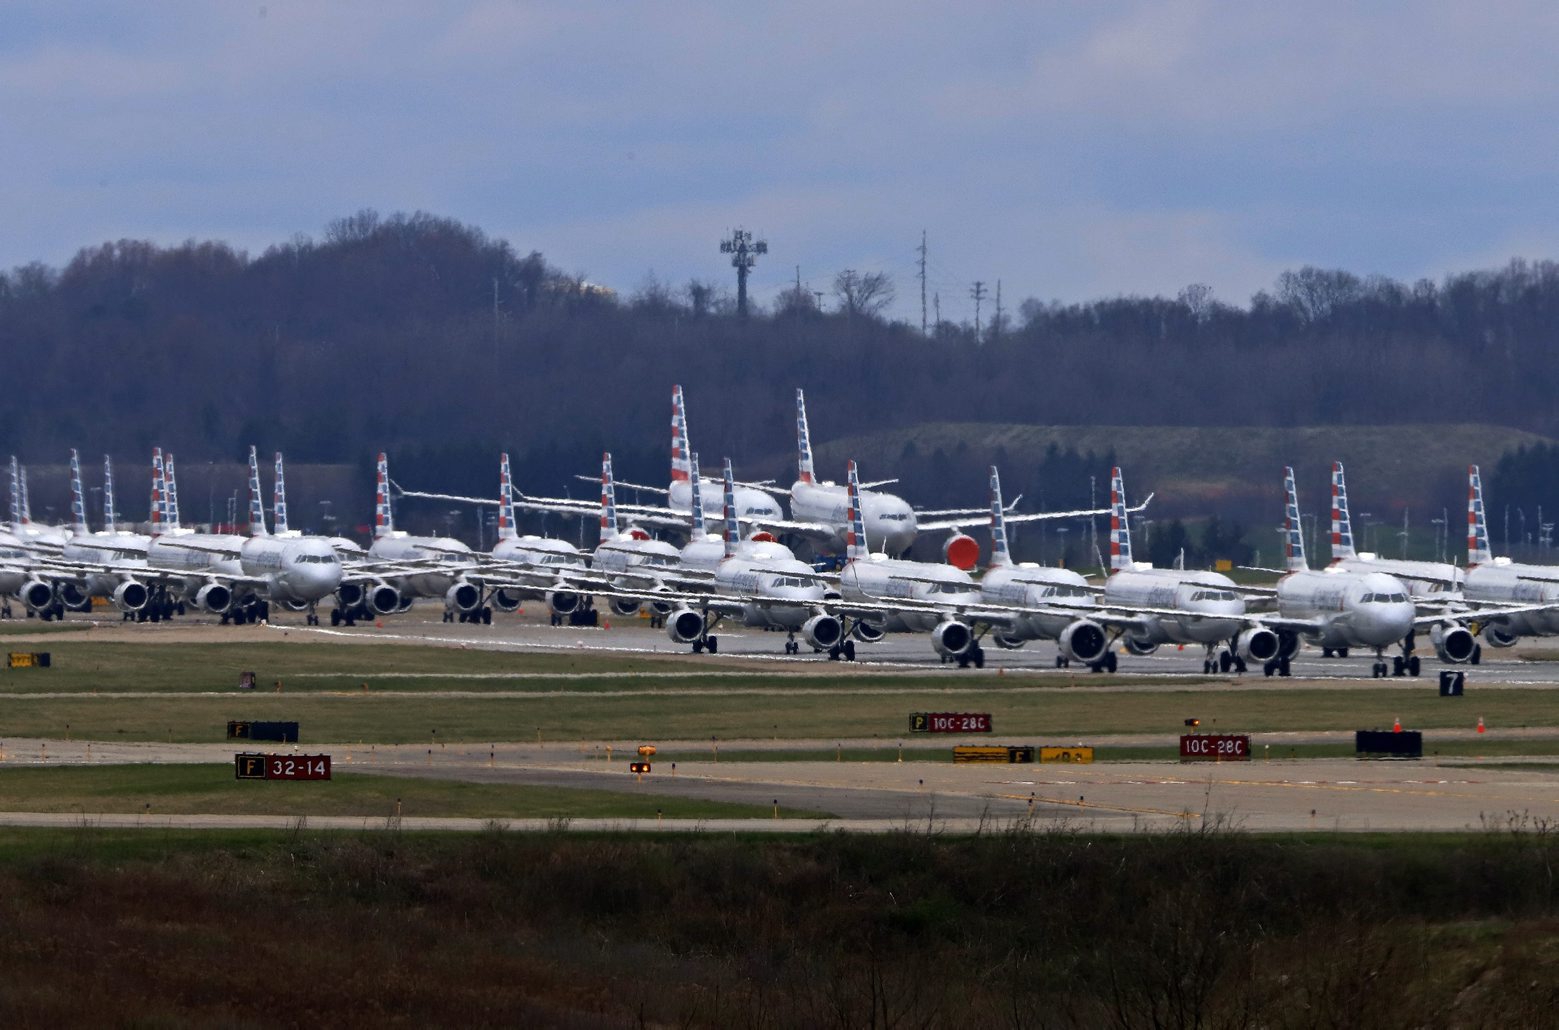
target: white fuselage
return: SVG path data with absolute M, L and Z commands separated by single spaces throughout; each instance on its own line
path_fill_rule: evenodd
M 473 565 L 474 557 L 468 545 L 454 539 L 409 535 L 396 530 L 374 540 L 367 553 L 370 561 L 439 563 L 450 568 L 387 576 L 385 580 L 395 586 L 404 598 L 423 597 L 443 598 L 460 577 L 461 572 Z
M 882 549 L 885 554 L 900 554 L 912 545 L 918 533 L 915 511 L 907 502 L 895 495 L 866 490 L 861 490 L 861 512 L 868 546 Z M 819 542 L 820 549 L 835 552 L 844 550 L 848 507 L 847 487 L 829 482 L 798 481 L 792 485 L 791 514 L 794 521 L 823 523 L 834 528 L 833 536 Z
M 246 576 L 267 580 L 268 585 L 265 592 L 270 600 L 298 603 L 315 603 L 331 595 L 340 585 L 343 573 L 341 562 L 331 540 L 319 536 L 254 536 L 245 541 L 240 552 L 240 565 Z
M 1304 634 L 1326 648 L 1361 647 L 1379 648 L 1402 641 L 1412 630 L 1416 612 L 1405 585 L 1394 577 L 1381 572 L 1361 573 L 1304 570 L 1287 573 L 1277 584 L 1278 611 L 1281 617 L 1323 621 L 1324 627 L 1318 632 Z
M 1515 563 L 1497 557 L 1492 563 L 1479 565 L 1467 571 L 1463 587 L 1463 598 L 1470 602 L 1522 605 L 1559 605 L 1559 568 Z M 1515 636 L 1559 634 L 1559 606 L 1553 611 L 1520 613 L 1483 617 L 1478 620 L 1502 627 Z
M 715 588 L 723 594 L 750 599 L 743 607 L 742 619 L 745 625 L 797 630 L 818 610 L 817 606 L 825 599 L 825 588 L 810 566 L 794 558 L 780 545 L 762 542 L 752 542 L 760 546 L 747 555 L 739 554 L 723 560 L 715 570 Z
M 1103 607 L 1172 609 L 1193 614 L 1179 615 L 1142 614 L 1143 632 L 1132 632 L 1131 637 L 1145 644 L 1208 644 L 1230 639 L 1239 631 L 1246 608 L 1243 598 L 1235 592 L 1233 582 L 1219 573 L 1147 568 L 1130 568 L 1116 571 L 1107 579 L 1100 603 Z
M 710 534 L 690 540 L 679 552 L 680 560 L 683 568 L 700 571 L 716 571 L 726 561 L 725 546 L 723 537 Z M 735 557 L 761 562 L 796 561 L 794 554 L 788 547 L 773 540 L 748 538 L 736 544 Z
M 28 551 L 23 542 L 10 533 L 0 531 L 0 562 L 5 563 L 0 569 L 0 594 L 8 596 L 17 594 L 29 578 L 27 568 L 34 563 L 34 555 Z
M 1414 598 L 1432 597 L 1436 600 L 1450 600 L 1461 596 L 1466 573 L 1459 567 L 1446 563 L 1381 558 L 1372 554 L 1363 554 L 1357 557 L 1337 559 L 1329 567 L 1344 572 L 1356 574 L 1383 573 L 1401 582 Z
M 212 574 L 237 578 L 245 575 L 238 557 L 247 538 L 230 534 L 208 534 L 176 530 L 150 538 L 147 549 L 148 571 L 183 574 L 174 585 L 174 590 L 186 600 L 193 600 L 200 588 L 213 581 Z M 246 591 L 234 590 L 235 595 L 242 595 Z
M 584 555 L 573 545 L 561 540 L 530 535 L 501 539 L 490 554 L 494 560 L 524 567 L 515 572 L 514 579 L 535 589 L 534 597 L 540 597 L 547 590 L 558 587 L 561 576 L 571 572 L 583 572 L 587 566 Z
M 122 571 L 92 573 L 82 577 L 88 596 L 111 597 L 116 588 L 127 579 L 145 573 L 148 567 L 147 554 L 151 539 L 147 534 L 115 533 L 73 534 L 63 547 L 62 556 L 65 561 L 86 565 L 118 566 Z
M 951 565 L 892 559 L 880 554 L 872 554 L 869 558 L 857 559 L 846 564 L 840 573 L 840 593 L 845 600 L 889 604 L 898 598 L 950 608 L 981 603 L 980 590 L 968 573 Z M 933 629 L 947 617 L 942 613 L 913 610 L 901 610 L 886 616 L 881 625 L 889 631 L 923 632 Z
M 733 493 L 735 512 L 739 518 L 761 521 L 783 519 L 783 513 L 778 501 L 770 494 L 757 488 L 737 486 Z M 691 483 L 685 480 L 674 480 L 669 484 L 668 507 L 678 512 L 691 513 Z M 723 519 L 724 497 L 719 490 L 701 490 L 701 500 L 705 518 L 712 519 Z
M 979 581 L 980 596 L 988 604 L 1016 607 L 1077 609 L 1076 614 L 1031 613 L 1016 619 L 1010 627 L 1002 631 L 1004 636 L 1016 640 L 1055 639 L 1078 618 L 1085 618 L 1096 605 L 1093 593 L 1084 577 L 1072 570 L 1042 566 L 1035 563 L 1022 563 L 1015 565 L 997 565 L 989 567 Z
M 631 529 L 602 541 L 593 553 L 591 564 L 593 570 L 604 575 L 616 577 L 625 585 L 645 587 L 659 585 L 664 573 L 671 572 L 680 566 L 680 551 L 668 543 L 652 539 L 638 531 Z

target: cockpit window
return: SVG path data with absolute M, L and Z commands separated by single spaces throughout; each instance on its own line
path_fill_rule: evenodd
M 1193 593 L 1192 597 L 1192 601 L 1228 601 L 1237 600 L 1236 596 L 1233 592 L 1225 590 L 1200 590 Z
M 770 580 L 770 588 L 791 587 L 804 587 L 808 585 L 804 579 L 794 576 L 777 576 Z
M 1404 603 L 1408 601 L 1408 596 L 1403 593 L 1366 593 L 1363 598 L 1363 603 Z
M 929 593 L 935 594 L 939 593 L 952 594 L 957 594 L 969 592 L 973 589 L 970 585 L 953 582 L 945 583 L 934 583 L 930 585 Z

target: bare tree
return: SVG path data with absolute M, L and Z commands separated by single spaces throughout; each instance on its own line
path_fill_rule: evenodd
M 862 273 L 847 268 L 836 275 L 833 285 L 833 292 L 839 300 L 841 310 L 850 316 L 876 316 L 892 302 L 895 296 L 895 288 L 891 277 L 882 272 Z

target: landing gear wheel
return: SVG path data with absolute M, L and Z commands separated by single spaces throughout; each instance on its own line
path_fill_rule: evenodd
M 483 625 L 491 625 L 492 621 L 492 609 L 488 606 L 484 606 L 481 611 L 481 620 Z
M 983 669 L 985 662 L 985 654 L 983 650 L 979 645 L 975 645 L 971 650 L 971 660 L 977 669 Z
M 1341 658 L 1345 659 L 1349 657 L 1349 649 L 1345 647 L 1343 648 L 1336 649 L 1336 655 Z
M 1219 671 L 1227 674 L 1234 664 L 1235 656 L 1226 650 L 1221 652 L 1218 658 Z
M 1282 677 L 1289 677 L 1291 673 L 1291 668 L 1290 659 L 1281 657 L 1278 661 L 1278 675 Z
M 1277 664 L 1276 660 L 1269 660 L 1263 664 L 1263 672 L 1265 677 L 1271 677 L 1275 674 Z
M 702 653 L 704 650 L 704 641 L 700 640 L 694 640 L 691 645 L 693 653 Z
M 1213 660 L 1210 658 L 1204 658 L 1203 669 L 1204 674 L 1211 674 L 1214 670 L 1215 666 Z
M 1473 665 L 1479 665 L 1481 662 L 1481 657 L 1482 651 L 1481 644 L 1476 644 L 1469 660 L 1469 663 Z
M 1236 672 L 1242 674 L 1247 672 L 1247 665 L 1245 661 L 1237 656 L 1234 656 L 1233 663 Z
M 856 658 L 855 642 L 851 640 L 847 640 L 843 645 L 842 652 L 846 660 L 853 662 Z
M 1322 652 L 1322 657 L 1327 659 L 1334 657 L 1334 650 L 1331 648 L 1327 648 L 1323 647 Z
M 1409 657 L 1406 662 L 1408 674 L 1413 677 L 1420 677 L 1421 667 L 1420 657 L 1415 654 Z
M 1404 673 L 1406 663 L 1402 656 L 1393 656 L 1392 663 L 1392 675 L 1396 677 L 1402 677 Z
M 1106 671 L 1113 674 L 1117 671 L 1118 662 L 1115 652 L 1111 651 L 1106 654 L 1103 663 Z
M 1064 668 L 1067 664 L 1067 659 L 1063 656 L 1057 655 L 1055 659 L 1055 668 Z
M 837 645 L 829 647 L 828 652 L 828 656 L 830 661 L 839 661 L 842 649 Z
M 713 654 L 717 653 L 718 647 L 718 637 L 710 634 L 706 639 L 706 645 L 708 653 Z

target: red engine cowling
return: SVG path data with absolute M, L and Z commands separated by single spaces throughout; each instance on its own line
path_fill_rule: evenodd
M 966 571 L 974 568 L 978 563 L 980 552 L 979 544 L 974 538 L 962 533 L 955 533 L 948 538 L 943 547 L 943 555 L 946 562 Z

